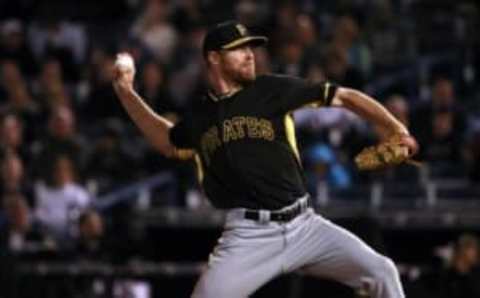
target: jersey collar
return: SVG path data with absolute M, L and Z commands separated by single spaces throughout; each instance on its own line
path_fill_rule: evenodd
M 241 90 L 244 88 L 238 88 L 240 89 L 235 89 L 225 94 L 220 95 L 216 95 L 210 88 L 207 93 L 207 94 L 210 99 L 215 102 L 219 102 L 232 97 L 233 96 Z

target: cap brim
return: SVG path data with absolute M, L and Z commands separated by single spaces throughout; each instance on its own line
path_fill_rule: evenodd
M 222 49 L 226 50 L 235 48 L 236 47 L 246 44 L 250 44 L 254 46 L 261 46 L 266 44 L 268 40 L 268 38 L 263 36 L 246 36 L 248 37 L 243 37 L 233 41 L 223 46 L 222 45 Z

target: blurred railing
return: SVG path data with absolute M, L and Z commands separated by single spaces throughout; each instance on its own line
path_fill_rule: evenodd
M 426 165 L 415 182 L 389 181 L 377 181 L 364 185 L 354 185 L 348 188 L 333 188 L 324 182 L 318 184 L 316 197 L 312 197 L 312 203 L 318 212 L 330 218 L 342 218 L 366 215 L 374 217 L 383 225 L 391 227 L 426 227 L 439 225 L 456 227 L 480 226 L 480 186 L 470 182 L 464 178 L 446 177 L 436 177 L 429 172 L 429 168 Z M 206 198 L 202 197 L 201 192 L 193 191 L 197 197 L 194 205 L 189 206 L 187 197 L 187 208 L 174 207 L 179 204 L 169 204 L 172 198 L 165 198 L 165 193 L 154 191 L 165 187 L 174 188 L 176 182 L 173 176 L 167 173 L 162 173 L 125 187 L 97 199 L 95 206 L 101 210 L 106 210 L 117 204 L 127 201 L 137 201 L 139 207 L 137 209 L 139 224 L 150 223 L 167 226 L 218 227 L 223 223 L 224 212 L 211 207 Z M 148 202 L 141 201 L 148 197 Z M 156 204 L 150 202 L 161 202 Z
M 84 263 L 80 262 L 67 263 L 43 262 L 23 262 L 18 265 L 16 282 L 8 286 L 15 286 L 18 291 L 14 291 L 12 298 L 21 298 L 27 293 L 35 293 L 43 297 L 55 298 L 60 297 L 65 297 L 65 290 L 61 290 L 64 286 L 77 293 L 71 297 L 83 297 L 87 292 L 89 297 L 141 297 L 145 298 L 160 297 L 189 297 L 197 278 L 207 264 L 199 262 L 183 263 L 164 263 L 144 262 L 121 266 L 95 262 Z M 308 286 L 308 277 L 297 274 L 289 274 L 281 277 L 282 288 L 273 289 L 276 296 L 291 298 L 299 298 L 312 293 Z M 430 271 L 429 267 L 405 264 L 399 264 L 398 268 L 406 285 L 416 281 L 423 273 Z M 133 285 L 136 281 L 142 283 L 149 288 L 148 294 L 138 295 L 131 292 L 127 295 L 115 291 L 116 285 L 123 284 L 123 288 Z M 326 295 L 337 292 L 339 287 L 344 288 L 340 284 L 334 285 L 329 282 L 316 279 L 315 283 L 321 285 L 322 293 Z M 345 288 L 334 297 L 354 297 L 353 290 Z M 271 297 L 271 294 L 262 293 L 259 297 Z M 173 279 L 180 279 L 179 283 L 172 282 Z M 22 285 L 28 284 L 28 287 L 22 287 Z M 45 296 L 46 292 L 50 296 Z
M 153 176 L 112 191 L 106 195 L 100 196 L 95 200 L 93 207 L 101 211 L 106 210 L 126 201 L 143 199 L 150 200 L 150 197 L 155 189 L 159 189 L 169 187 L 169 195 L 172 198 L 165 198 L 165 205 L 172 201 L 176 195 L 175 188 L 176 190 L 176 181 L 173 175 L 168 172 L 162 172 Z M 144 203 L 149 205 L 149 202 Z

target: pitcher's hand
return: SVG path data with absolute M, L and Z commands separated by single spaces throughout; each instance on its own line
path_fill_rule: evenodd
M 126 53 L 119 53 L 116 58 L 114 66 L 114 73 L 113 86 L 117 94 L 119 95 L 122 93 L 130 91 L 133 89 L 133 85 L 135 73 L 135 67 L 133 59 L 130 54 Z

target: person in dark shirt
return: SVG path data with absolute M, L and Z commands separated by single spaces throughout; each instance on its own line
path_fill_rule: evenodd
M 76 243 L 75 252 L 79 259 L 95 260 L 100 261 L 105 261 L 107 257 L 107 250 L 105 249 L 104 224 L 103 220 L 99 213 L 98 213 L 93 210 L 88 210 L 80 215 L 78 222 L 79 232 L 79 236 Z
M 455 245 L 452 259 L 449 265 L 442 274 L 440 281 L 440 288 L 443 295 L 442 297 L 455 298 L 476 298 L 480 297 L 480 288 L 478 284 L 478 276 L 479 246 L 478 240 L 474 235 L 468 234 L 462 234 L 459 238 Z
M 85 169 L 87 169 L 86 176 L 96 184 L 96 193 L 102 195 L 115 188 L 126 183 L 128 181 L 136 179 L 141 174 L 132 169 L 137 169 L 138 162 L 122 143 L 122 131 L 123 127 L 122 122 L 115 119 L 109 119 L 104 123 L 101 134 L 94 143 L 92 152 L 88 157 Z
M 443 162 L 449 163 L 458 167 L 461 165 L 461 152 L 467 128 L 466 116 L 463 105 L 456 95 L 454 86 L 452 81 L 448 78 L 440 77 L 435 80 L 431 88 L 431 100 L 420 105 L 412 111 L 410 120 L 412 128 L 422 145 L 419 155 L 420 159 L 423 159 L 432 164 Z
M 86 158 L 86 153 L 88 148 L 86 139 L 78 132 L 76 117 L 72 108 L 66 105 L 59 105 L 52 109 L 48 121 L 47 133 L 44 137 L 34 144 L 33 148 L 34 156 L 34 169 L 32 170 L 34 178 L 44 179 L 48 176 L 55 159 L 62 155 L 66 155 L 73 161 L 74 165 L 79 172 L 80 176 L 82 176 Z
M 387 136 L 401 134 L 405 136 L 404 154 L 410 155 L 416 152 L 416 144 L 404 125 L 373 99 L 359 91 L 338 86 L 330 82 L 312 83 L 293 77 L 277 75 L 256 76 L 253 49 L 267 42 L 267 37 L 251 35 L 245 26 L 234 21 L 214 25 L 204 39 L 203 51 L 209 88 L 205 97 L 193 105 L 193 115 L 174 124 L 153 112 L 133 89 L 134 65 L 129 54 L 119 54 L 116 61 L 114 87 L 119 99 L 130 116 L 151 143 L 163 154 L 170 157 L 184 158 L 193 155 L 198 166 L 199 179 L 207 196 L 215 207 L 226 210 L 225 230 L 210 258 L 208 268 L 199 279 L 192 296 L 196 298 L 217 297 L 248 297 L 269 280 L 283 273 L 299 271 L 318 277 L 333 279 L 365 292 L 376 298 L 405 298 L 397 270 L 390 259 L 376 252 L 351 233 L 315 213 L 309 206 L 309 198 L 296 143 L 292 111 L 305 106 L 320 107 L 334 106 L 347 108 L 367 119 Z
M 4 60 L 9 60 L 18 64 L 23 74 L 29 78 L 33 77 L 38 72 L 38 67 L 33 54 L 26 41 L 26 36 L 23 23 L 17 19 L 9 19 L 0 24 L 0 57 Z
M 11 194 L 5 195 L 2 200 L 5 210 L 6 224 L 0 226 L 0 250 L 4 250 L 9 254 L 29 254 L 56 249 L 55 248 L 53 241 L 40 231 L 36 225 L 31 221 L 31 211 L 24 196 L 19 193 L 15 193 Z

